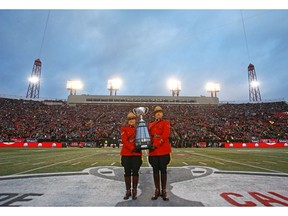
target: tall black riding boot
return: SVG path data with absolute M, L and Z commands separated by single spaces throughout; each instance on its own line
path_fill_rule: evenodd
M 153 176 L 155 188 L 155 191 L 152 197 L 150 198 L 153 200 L 157 200 L 160 195 L 160 180 L 159 171 L 155 172 L 153 172 Z
M 161 172 L 161 179 L 162 193 L 162 197 L 164 201 L 168 201 L 169 200 L 166 189 L 167 181 L 167 173 Z
M 131 195 L 131 176 L 124 176 L 126 189 L 126 193 L 123 199 L 125 200 L 129 199 L 129 198 Z
M 133 200 L 137 199 L 137 190 L 138 184 L 139 176 L 133 176 L 132 186 L 133 184 L 132 188 L 133 186 L 132 193 L 132 198 Z

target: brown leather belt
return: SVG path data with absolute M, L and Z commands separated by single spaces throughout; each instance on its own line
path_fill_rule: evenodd
M 158 138 L 162 135 L 154 134 L 156 135 L 152 135 L 153 138 Z

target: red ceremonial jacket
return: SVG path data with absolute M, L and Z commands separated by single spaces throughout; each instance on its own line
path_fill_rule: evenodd
M 149 132 L 151 139 L 152 144 L 156 147 L 155 148 L 154 150 L 149 150 L 149 156 L 157 156 L 169 154 L 171 153 L 171 146 L 169 141 L 170 131 L 170 122 L 167 120 L 154 120 L 156 121 L 150 123 L 148 127 Z
M 121 150 L 120 155 L 125 156 L 142 156 L 142 152 L 133 152 L 134 147 L 135 149 L 136 143 L 135 145 L 136 131 L 136 127 L 128 125 L 121 129 L 121 137 L 123 145 Z

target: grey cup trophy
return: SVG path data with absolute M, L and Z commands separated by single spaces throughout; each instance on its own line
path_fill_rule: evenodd
M 146 125 L 145 121 L 143 119 L 143 115 L 146 115 L 149 111 L 148 107 L 137 107 L 139 108 L 134 108 L 133 111 L 134 114 L 140 117 L 140 120 L 136 130 L 136 149 L 141 150 L 146 149 L 150 149 L 151 147 L 151 141 L 147 126 Z

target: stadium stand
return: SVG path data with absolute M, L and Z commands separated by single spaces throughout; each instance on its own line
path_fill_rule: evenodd
M 118 145 L 120 138 L 119 130 L 125 123 L 125 117 L 128 111 L 142 105 L 133 103 L 81 104 L 70 106 L 65 102 L 49 103 L 42 101 L 25 100 L 19 99 L 0 98 L 0 142 L 9 141 L 17 139 L 29 140 L 61 142 L 69 144 L 77 142 L 86 142 L 93 146 L 101 147 L 105 144 L 109 145 L 113 144 Z M 284 100 L 282 102 L 227 104 L 166 104 L 161 105 L 165 111 L 164 117 L 170 120 L 171 124 L 171 142 L 174 147 L 195 147 L 200 142 L 210 143 L 212 145 L 222 142 L 245 142 L 258 141 L 261 139 L 274 139 L 288 141 L 288 105 Z M 151 112 L 144 118 L 147 123 L 154 120 Z M 147 106 L 152 110 L 155 105 L 146 103 L 142 106 Z

